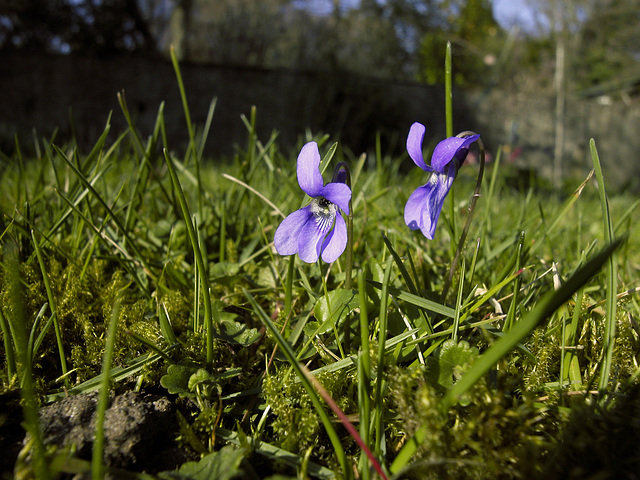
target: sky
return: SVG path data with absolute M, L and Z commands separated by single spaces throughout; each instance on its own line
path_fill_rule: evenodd
M 503 28 L 508 29 L 516 25 L 526 30 L 530 30 L 535 28 L 535 13 L 528 0 L 492 0 L 494 16 L 496 20 Z
M 507 30 L 516 25 L 524 30 L 530 31 L 535 29 L 535 14 L 534 10 L 531 6 L 531 0 L 490 0 L 493 6 L 494 16 L 501 26 Z M 333 7 L 333 0 L 299 0 L 300 5 L 311 9 L 317 13 L 328 13 L 332 11 Z M 344 8 L 348 8 L 358 5 L 360 0 L 342 0 L 342 4 Z

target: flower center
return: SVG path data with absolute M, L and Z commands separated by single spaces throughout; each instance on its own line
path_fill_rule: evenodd
M 323 232 L 327 232 L 332 225 L 336 214 L 336 205 L 323 197 L 317 197 L 312 200 L 310 210 L 318 227 Z

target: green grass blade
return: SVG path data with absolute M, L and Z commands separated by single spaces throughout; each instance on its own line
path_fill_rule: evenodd
M 451 308 L 441 304 L 399 289 L 391 286 L 387 287 L 389 293 L 398 299 L 402 300 L 424 309 L 447 317 L 454 318 L 455 316 L 455 310 Z M 382 283 L 371 280 L 366 281 L 376 288 L 382 289 Z
M 214 317 L 215 314 L 212 305 L 210 293 L 210 286 L 208 273 L 200 247 L 183 190 L 175 169 L 172 158 L 165 148 L 164 153 L 168 168 L 181 209 L 196 262 L 196 267 L 200 274 L 199 278 L 202 286 L 203 298 L 205 310 L 205 320 L 207 361 L 210 364 L 213 360 Z M 219 325 L 219 319 L 215 318 L 215 325 Z
M 38 351 L 49 329 L 52 324 L 54 319 L 53 315 L 51 315 L 41 330 L 39 334 L 36 333 L 45 314 L 49 306 L 49 302 L 45 302 L 38 312 L 31 328 L 28 341 L 28 354 L 30 355 L 31 361 L 35 360 Z
M 69 387 L 67 375 L 68 372 L 62 335 L 57 315 L 57 304 L 50 286 L 49 277 L 42 253 L 40 244 L 36 238 L 33 230 L 31 230 L 31 236 L 37 258 L 39 264 L 48 301 L 50 306 L 58 349 L 62 374 L 65 378 L 65 386 Z
M 606 305 L 605 309 L 606 315 L 603 352 L 603 360 L 599 383 L 599 390 L 601 395 L 607 390 L 612 364 L 612 360 L 615 341 L 617 294 L 617 270 L 615 258 L 612 256 L 607 259 L 606 282 Z M 590 149 L 594 167 L 599 193 L 603 219 L 604 238 L 607 243 L 611 243 L 613 236 L 613 226 L 609 210 L 609 204 L 599 158 L 594 140 L 590 139 Z
M 160 329 L 163 336 L 168 345 L 172 345 L 178 343 L 168 312 L 164 303 L 160 302 L 158 305 L 158 313 Z
M 457 343 L 458 339 L 458 333 L 460 318 L 460 310 L 462 306 L 462 299 L 463 289 L 465 281 L 465 272 L 466 262 L 463 256 L 461 264 L 460 276 L 457 295 L 456 300 L 456 304 L 454 320 L 453 327 L 452 339 Z
M 371 390 L 371 367 L 369 333 L 369 325 L 367 307 L 367 300 L 366 287 L 363 270 L 359 269 L 357 277 L 359 296 L 361 345 L 358 357 L 358 402 L 360 418 L 366 420 L 360 422 L 360 434 L 364 442 L 369 446 L 371 445 L 370 434 Z M 368 480 L 370 476 L 365 453 L 363 451 L 360 462 L 363 480 Z
M 343 472 L 343 475 L 347 478 L 351 477 L 348 463 L 341 441 L 334 428 L 330 418 L 322 405 L 318 396 L 313 386 L 301 369 L 295 353 L 288 342 L 284 338 L 268 316 L 250 293 L 245 289 L 243 289 L 245 295 L 251 304 L 256 314 L 275 339 L 279 347 L 283 352 L 297 376 L 303 385 L 309 396 L 312 403 L 322 422 L 329 437 L 335 453 Z
M 127 367 L 115 367 L 110 370 L 108 375 L 112 382 L 119 382 L 128 378 L 140 372 L 150 364 L 159 361 L 164 356 L 157 354 L 145 354 L 133 360 Z M 80 384 L 63 391 L 54 393 L 44 396 L 44 402 L 49 403 L 60 400 L 69 395 L 73 395 L 90 392 L 98 390 L 101 386 L 103 379 L 103 375 L 99 375 Z M 165 355 L 178 345 L 173 345 L 164 349 Z
M 137 153 L 144 156 L 144 149 L 142 140 L 133 122 L 127 105 L 124 91 L 122 91 L 117 93 L 117 99 L 120 106 L 122 112 L 129 127 L 129 131 L 134 139 L 134 143 L 137 148 Z
M 182 75 L 180 70 L 179 63 L 172 45 L 170 49 L 170 55 L 178 83 L 186 123 L 189 136 L 189 151 L 192 154 L 196 169 L 197 193 L 199 212 L 202 212 L 203 204 L 200 169 L 200 160 L 198 156 L 198 150 L 195 139 L 195 131 L 192 122 Z
M 560 225 L 566 221 L 565 216 L 567 213 L 573 206 L 581 195 L 584 189 L 593 176 L 594 172 L 592 169 L 589 173 L 584 181 L 580 184 L 566 201 L 564 206 L 555 219 L 547 229 L 547 235 L 551 234 L 555 229 L 556 227 Z
M 112 309 L 110 319 L 108 326 L 105 349 L 103 360 L 100 391 L 96 407 L 95 434 L 93 445 L 92 458 L 92 479 L 100 479 L 104 478 L 105 471 L 104 466 L 104 420 L 109 400 L 110 378 L 108 374 L 111 368 L 115 343 L 118 320 L 120 312 L 120 295 L 118 295 Z
M 206 142 L 211 125 L 213 117 L 217 103 L 217 98 L 214 97 L 210 103 L 207 115 L 199 145 L 197 153 L 198 158 L 203 158 L 204 150 Z
M 8 298 L 10 313 L 9 320 L 12 324 L 12 334 L 20 368 L 18 373 L 20 381 L 24 422 L 24 428 L 30 435 L 30 441 L 33 448 L 33 471 L 35 478 L 46 480 L 50 477 L 43 438 L 39 420 L 38 403 L 35 390 L 32 364 L 27 345 L 27 318 L 25 311 L 23 285 L 19 276 L 19 254 L 17 245 L 12 243 L 4 247 L 4 276 L 8 289 Z
M 378 457 L 384 456 L 386 450 L 385 445 L 384 418 L 384 404 L 383 397 L 385 389 L 384 371 L 385 365 L 385 351 L 387 336 L 388 312 L 389 284 L 393 257 L 389 257 L 385 269 L 380 297 L 380 313 L 379 318 L 377 375 L 375 389 L 375 424 L 376 434 L 375 455 Z
M 0 307 L 0 329 L 2 333 L 4 346 L 5 358 L 5 363 L 7 370 L 7 376 L 10 383 L 16 371 L 16 364 L 14 346 L 12 343 L 12 339 L 15 341 L 14 335 L 12 335 L 10 327 L 2 311 Z

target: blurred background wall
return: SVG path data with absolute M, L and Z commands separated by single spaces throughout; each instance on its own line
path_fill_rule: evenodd
M 175 75 L 167 54 L 171 45 L 179 58 L 193 119 L 201 127 L 213 97 L 218 99 L 206 153 L 211 156 L 232 154 L 235 143 L 246 141 L 246 130 L 240 118 L 256 105 L 258 130 L 264 141 L 276 129 L 283 148 L 293 147 L 308 127 L 313 133 L 329 133 L 357 154 L 374 148 L 377 134 L 386 153 L 402 153 L 407 130 L 414 120 L 427 124 L 427 139 L 440 140 L 444 134 L 444 58 L 446 42 L 451 41 L 453 56 L 455 131 L 471 129 L 481 132 L 491 153 L 503 146 L 506 159 L 543 175 L 559 186 L 567 176 L 584 175 L 589 168 L 588 141 L 594 136 L 609 180 L 615 187 L 640 189 L 638 150 L 640 145 L 640 0 L 210 0 L 0 0 L 0 148 L 6 157 L 14 151 L 16 134 L 26 149 L 34 136 L 51 136 L 55 130 L 58 144 L 76 137 L 81 147 L 89 145 L 101 134 L 110 111 L 113 136 L 126 127 L 116 96 L 122 90 L 140 133 L 150 135 L 160 102 L 164 101 L 170 148 L 183 149 L 187 136 Z

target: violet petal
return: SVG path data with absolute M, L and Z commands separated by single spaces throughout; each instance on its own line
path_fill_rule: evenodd
M 425 163 L 422 151 L 422 145 L 426 127 L 416 121 L 411 127 L 407 138 L 406 147 L 410 157 L 418 167 L 428 172 L 433 170 Z
M 468 149 L 471 144 L 479 138 L 479 135 L 474 135 L 466 138 L 450 137 L 438 143 L 433 152 L 431 163 L 433 170 L 440 172 L 444 172 L 445 166 L 457 155 L 459 150 L 464 149 Z M 457 159 L 461 162 L 465 158 Z
M 318 197 L 323 187 L 323 179 L 319 170 L 319 166 L 321 159 L 319 152 L 318 147 L 316 142 L 309 142 L 303 146 L 297 160 L 297 178 L 301 189 L 311 197 Z
M 425 237 L 433 240 L 437 223 L 443 206 L 444 200 L 452 185 L 456 170 L 452 169 L 452 174 L 442 174 L 434 173 L 427 184 L 415 190 L 409 198 L 405 207 L 405 221 L 411 229 L 420 229 Z
M 309 205 L 296 211 L 287 216 L 280 224 L 275 234 L 274 241 L 275 248 L 280 255 L 290 255 L 298 253 L 299 243 L 299 236 L 301 231 L 305 224 L 309 222 L 313 216 L 310 211 Z
M 348 185 L 341 183 L 329 183 L 322 188 L 320 195 L 342 209 L 347 214 L 349 214 L 349 203 L 352 193 Z
M 318 259 L 320 255 L 322 244 L 334 221 L 322 221 L 317 217 L 313 217 L 301 228 L 298 240 L 298 254 L 301 260 L 307 263 L 315 263 Z
M 338 259 L 345 249 L 347 242 L 347 232 L 345 220 L 339 213 L 335 220 L 335 226 L 327 236 L 324 241 L 321 248 L 323 261 L 327 263 L 331 263 Z

